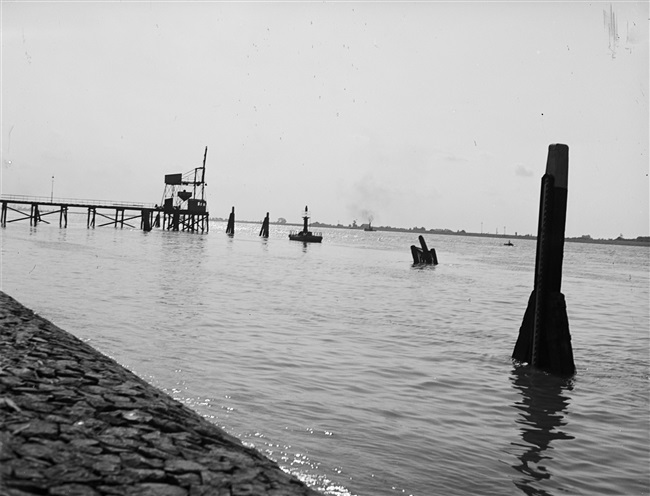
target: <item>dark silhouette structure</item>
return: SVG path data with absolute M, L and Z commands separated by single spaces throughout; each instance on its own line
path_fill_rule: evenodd
M 87 209 L 87 227 L 91 228 L 107 226 L 136 228 L 130 221 L 140 218 L 140 227 L 146 231 L 151 229 L 152 224 L 158 227 L 153 219 L 153 212 L 157 211 L 159 217 L 160 208 L 151 204 L 68 199 L 64 200 L 54 198 L 42 199 L 44 198 L 16 195 L 3 195 L 0 199 L 0 227 L 6 227 L 7 224 L 24 220 L 29 220 L 31 226 L 36 226 L 40 223 L 51 224 L 43 217 L 59 214 L 59 227 L 67 229 L 68 210 L 80 208 Z M 98 225 L 95 219 L 99 216 L 109 220 Z M 55 210 L 43 211 L 40 207 L 55 208 Z M 15 214 L 14 218 L 9 219 L 9 211 Z M 113 215 L 106 215 L 106 210 L 113 211 Z M 29 214 L 24 210 L 26 206 L 30 207 Z M 23 207 L 22 211 L 11 206 Z
M 208 147 L 206 146 L 202 165 L 184 174 L 178 173 L 165 175 L 165 188 L 162 201 L 163 220 L 162 229 L 189 231 L 207 231 L 209 227 L 207 207 L 207 202 L 204 198 L 205 178 L 205 169 Z M 147 225 L 151 226 L 151 218 L 143 226 L 143 230 Z M 184 187 L 192 187 L 190 192 Z
M 88 200 L 47 198 L 13 195 L 1 195 L 0 200 L 0 227 L 6 227 L 6 224 L 28 219 L 33 227 L 42 222 L 49 224 L 43 217 L 50 215 L 59 214 L 59 227 L 66 228 L 69 208 L 87 208 L 87 228 L 108 226 L 137 228 L 129 221 L 140 220 L 140 228 L 145 231 L 149 231 L 154 227 L 161 227 L 160 213 L 163 214 L 162 229 L 189 231 L 207 231 L 209 227 L 207 207 L 207 202 L 204 198 L 205 176 L 205 167 L 208 149 L 206 145 L 202 166 L 184 174 L 180 173 L 165 175 L 165 187 L 162 200 L 162 206 L 142 203 Z M 29 214 L 10 205 L 31 207 Z M 14 212 L 19 217 L 9 219 L 8 212 Z M 98 225 L 97 216 L 108 220 Z M 43 212 L 40 207 L 57 209 Z M 191 191 L 187 191 L 186 186 L 191 186 Z M 106 211 L 115 213 L 107 216 Z
M 572 376 L 575 371 L 565 298 L 561 291 L 563 252 L 568 190 L 568 145 L 552 144 L 549 148 L 546 172 L 542 178 L 537 243 L 534 287 L 529 300 L 512 357 L 518 361 L 559 376 Z
M 234 236 L 235 222 L 235 207 L 233 206 L 230 214 L 229 217 L 226 230 L 226 234 L 230 236 Z
M 269 212 L 267 212 L 262 224 L 259 235 L 265 238 L 269 238 Z
M 411 244 L 411 251 L 413 259 L 413 263 L 417 264 L 438 265 L 438 261 L 435 249 L 428 249 L 427 245 L 422 235 L 418 237 L 421 247 L 421 248 Z
M 319 243 L 322 241 L 322 233 L 313 233 L 309 231 L 308 220 L 310 216 L 308 211 L 308 207 L 306 205 L 303 216 L 303 230 L 299 232 L 295 231 L 291 231 L 289 235 L 290 240 L 306 242 Z

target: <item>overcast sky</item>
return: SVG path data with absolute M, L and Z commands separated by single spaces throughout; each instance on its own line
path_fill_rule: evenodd
M 633 237 L 649 234 L 648 121 L 648 2 L 228 2 L 1 2 L 2 13 L 2 194 L 50 196 L 53 183 L 55 197 L 160 203 L 166 174 L 189 171 L 201 165 L 205 146 L 209 146 L 206 172 L 208 208 L 212 216 L 226 217 L 234 205 L 238 219 L 261 220 L 266 213 L 297 223 L 307 203 L 315 221 L 346 224 L 372 222 L 378 226 L 442 228 L 480 232 L 536 233 L 540 186 L 549 143 L 569 145 L 569 196 L 566 236 Z

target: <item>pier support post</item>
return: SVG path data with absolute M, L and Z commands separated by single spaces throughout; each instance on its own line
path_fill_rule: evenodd
M 551 144 L 549 148 L 546 172 L 542 179 L 538 227 L 534 288 L 529 300 L 512 357 L 519 362 L 525 362 L 534 367 L 559 376 L 572 376 L 575 372 L 565 299 L 561 291 L 563 254 L 568 188 L 568 146 L 561 144 Z
M 151 222 L 152 210 L 150 209 L 142 209 L 141 212 L 141 226 L 142 230 L 146 232 L 151 231 L 152 227 Z
M 41 218 L 39 210 L 38 205 L 37 203 L 33 203 L 31 207 L 30 224 L 31 225 L 36 226 L 39 221 L 40 223 L 41 219 Z
M 2 227 L 6 227 L 7 211 L 7 202 L 3 200 L 2 204 L 2 208 L 0 216 L 0 226 Z
M 87 228 L 95 228 L 96 207 L 89 207 L 88 209 L 87 224 Z
M 60 228 L 62 227 L 67 228 L 67 215 L 68 207 L 63 205 L 61 206 L 60 215 L 60 220 L 59 224 Z
M 234 235 L 235 217 L 235 207 L 233 206 L 230 214 L 226 230 L 226 234 L 232 236 Z
M 259 235 L 260 236 L 267 238 L 269 237 L 269 212 L 267 212 L 266 215 L 265 219 L 263 221 L 261 229 Z

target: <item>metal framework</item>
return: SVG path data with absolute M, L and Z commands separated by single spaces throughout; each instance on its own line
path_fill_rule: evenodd
M 69 208 L 87 208 L 87 228 L 107 226 L 137 228 L 128 222 L 140 219 L 140 228 L 145 231 L 150 231 L 153 227 L 194 232 L 207 232 L 209 228 L 207 206 L 207 202 L 204 197 L 205 179 L 205 167 L 208 149 L 206 145 L 202 166 L 184 174 L 169 174 L 165 176 L 165 188 L 161 205 L 135 203 L 53 198 L 11 195 L 0 195 L 0 226 L 5 228 L 8 223 L 29 219 L 30 225 L 35 226 L 42 222 L 49 224 L 43 217 L 59 213 L 59 226 L 65 228 L 67 224 Z M 97 216 L 108 221 L 97 224 Z M 9 212 L 15 213 L 14 218 L 9 219 Z M 160 213 L 164 215 L 160 226 Z M 187 191 L 187 186 L 191 186 L 191 191 Z M 43 212 L 41 207 L 48 209 Z
M 202 166 L 185 173 L 165 174 L 165 187 L 161 203 L 163 214 L 162 228 L 167 230 L 198 231 L 203 232 L 209 230 L 207 206 L 207 202 L 204 198 L 205 178 L 205 168 L 208 148 L 206 145 Z M 190 191 L 186 190 L 189 185 Z

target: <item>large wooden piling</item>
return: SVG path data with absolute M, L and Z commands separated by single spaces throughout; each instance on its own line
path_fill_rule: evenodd
M 260 236 L 267 238 L 269 237 L 269 212 L 267 212 L 266 215 L 265 219 L 264 219 L 260 230 L 259 235 Z
M 227 222 L 226 234 L 232 236 L 234 235 L 235 221 L 235 207 L 233 206 L 230 214 L 229 217 L 228 224 Z
M 33 203 L 31 208 L 30 225 L 36 226 L 41 220 L 41 217 L 37 203 Z
M 418 237 L 421 247 L 420 248 L 415 246 L 416 245 L 411 245 L 411 250 L 414 264 L 438 265 L 438 261 L 437 256 L 435 249 L 429 249 L 422 235 Z
M 67 228 L 67 215 L 68 207 L 62 204 L 60 212 L 59 227 Z
M 565 298 L 561 291 L 563 252 L 568 190 L 568 146 L 561 144 L 551 144 L 549 148 L 546 172 L 542 179 L 541 186 L 534 287 L 529 300 L 512 357 L 517 361 L 528 363 L 532 366 L 559 376 L 572 376 L 575 371 Z
M 152 217 L 153 211 L 150 209 L 142 209 L 141 214 L 141 229 L 144 231 L 151 231 L 152 227 Z
M 94 228 L 95 227 L 96 213 L 96 208 L 94 207 L 88 207 L 87 223 L 87 227 L 90 228 Z

